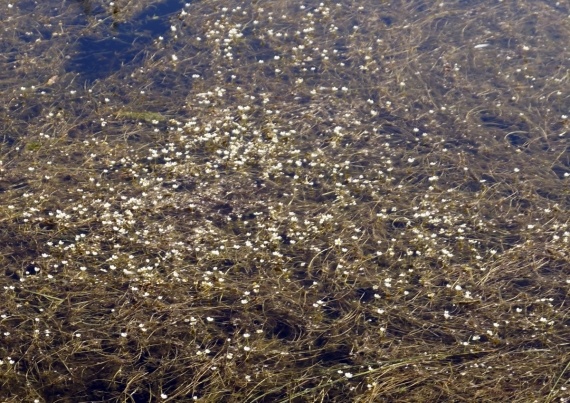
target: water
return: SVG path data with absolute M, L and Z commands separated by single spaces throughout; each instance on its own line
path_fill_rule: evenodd
M 194 0 L 188 4 L 176 1 L 30 1 L 0 2 L 3 24 L 0 36 L 0 258 L 5 275 L 0 277 L 0 400 L 13 401 L 267 401 L 429 401 L 558 401 L 568 397 L 568 331 L 570 178 L 569 11 L 567 5 L 548 1 L 303 1 Z
M 171 0 L 151 4 L 141 12 L 125 21 L 118 19 L 121 12 L 119 6 L 114 6 L 109 16 L 100 8 L 93 10 L 88 6 L 89 2 L 81 2 L 85 17 L 101 21 L 94 27 L 90 27 L 85 23 L 86 33 L 75 40 L 72 56 L 66 66 L 66 71 L 78 73 L 81 80 L 91 82 L 97 79 L 101 79 L 120 70 L 123 66 L 140 64 L 150 51 L 149 45 L 170 32 L 170 17 L 182 9 L 183 3 L 179 0 Z M 85 18 L 80 19 L 85 22 Z

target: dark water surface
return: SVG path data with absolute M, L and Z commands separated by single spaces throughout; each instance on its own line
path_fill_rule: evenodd
M 81 2 L 85 15 L 83 19 L 87 28 L 87 19 L 96 19 L 101 21 L 96 27 L 89 30 L 96 32 L 79 37 L 75 43 L 76 49 L 66 66 L 66 71 L 78 73 L 83 80 L 92 81 L 96 79 L 101 79 L 119 70 L 125 64 L 135 65 L 142 62 L 147 51 L 147 45 L 167 34 L 170 30 L 170 17 L 182 9 L 183 3 L 179 0 L 172 0 L 151 4 L 141 12 L 126 20 L 118 20 L 120 9 L 116 4 L 112 9 L 112 14 L 108 15 L 101 9 L 94 10 L 87 6 L 85 2 Z

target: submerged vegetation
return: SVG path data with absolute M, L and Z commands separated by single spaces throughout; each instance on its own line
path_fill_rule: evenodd
M 197 0 L 185 3 L 117 0 L 76 2 L 0 0 L 3 21 L 0 44 L 0 293 L 0 399 L 4 402 L 190 402 L 566 402 L 570 397 L 569 296 L 570 278 L 570 111 L 568 6 L 550 1 L 379 1 Z

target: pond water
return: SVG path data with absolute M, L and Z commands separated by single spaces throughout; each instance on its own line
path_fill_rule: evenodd
M 0 280 L 4 304 L 0 309 L 0 397 L 7 401 L 237 401 L 497 401 L 568 401 L 568 296 L 570 280 L 570 91 L 569 10 L 566 3 L 551 1 L 310 1 L 268 0 L 0 1 L 0 228 L 0 257 L 6 273 Z
M 181 10 L 184 4 L 179 1 L 168 1 L 160 3 L 152 4 L 128 20 L 123 20 L 116 17 L 120 12 L 119 5 L 114 5 L 109 16 L 104 8 L 84 10 L 85 14 L 76 22 L 88 29 L 90 19 L 97 19 L 99 22 L 91 35 L 87 34 L 77 39 L 77 48 L 66 67 L 66 71 L 78 73 L 80 79 L 90 81 L 103 78 L 118 71 L 125 64 L 135 65 L 143 61 L 143 53 L 146 46 L 169 32 L 171 27 L 169 19 L 176 12 Z

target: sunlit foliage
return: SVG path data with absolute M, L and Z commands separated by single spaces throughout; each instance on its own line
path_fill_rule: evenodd
M 568 6 L 548 1 L 377 1 L 198 0 L 187 3 L 120 0 L 69 2 L 23 2 L 0 0 L 0 399 L 6 402 L 117 401 L 296 402 L 569 401 L 570 180 Z M 111 59 L 81 46 L 117 40 L 120 51 Z M 163 15 L 160 3 L 176 10 Z M 163 21 L 158 35 L 153 21 Z

